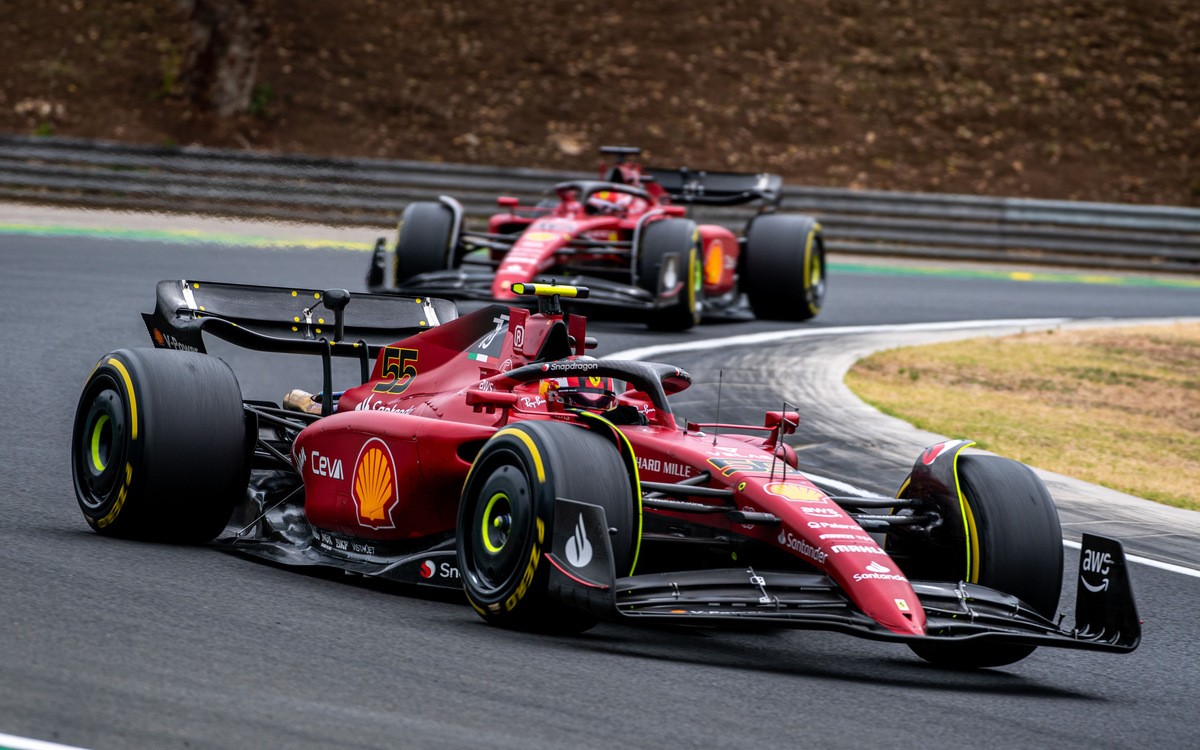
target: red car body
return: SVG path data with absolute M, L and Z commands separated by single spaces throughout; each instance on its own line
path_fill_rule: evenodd
M 537 629 L 583 630 L 599 618 L 832 629 L 874 639 L 902 641 L 931 661 L 977 666 L 1011 663 L 1041 645 L 1129 652 L 1138 645 L 1140 631 L 1119 543 L 1085 535 L 1074 630 L 1054 622 L 1062 564 L 1061 533 L 1050 496 L 1027 468 L 1006 459 L 963 456 L 966 440 L 935 444 L 918 458 L 896 497 L 837 496 L 799 469 L 796 452 L 783 440 L 800 422 L 794 411 L 765 411 L 762 425 L 693 423 L 676 416 L 667 398 L 692 384 L 689 374 L 671 365 L 593 359 L 584 317 L 563 314 L 558 300 L 587 295 L 584 289 L 516 284 L 514 291 L 536 297 L 540 311 L 493 305 L 460 317 L 446 301 L 164 280 L 159 286 L 157 310 L 143 317 L 158 350 L 115 350 L 98 363 L 79 399 L 71 462 L 80 506 L 91 527 L 108 535 L 218 541 L 236 550 L 286 564 L 324 566 L 411 583 L 464 589 L 471 604 L 491 623 Z M 229 366 L 205 353 L 204 333 L 258 350 L 321 355 L 324 389 L 314 397 L 290 393 L 283 405 L 243 399 Z M 363 382 L 338 394 L 332 389 L 331 359 L 340 355 L 360 361 Z M 406 331 L 390 344 L 369 344 L 367 338 Z M 361 314 L 359 324 L 346 325 L 347 310 Z
M 814 217 L 777 213 L 783 181 L 776 175 L 646 168 L 625 158 L 639 153 L 635 148 L 607 147 L 601 151 L 616 158 L 614 165 L 602 165 L 598 180 L 571 180 L 554 185 L 554 198 L 527 207 L 511 196 L 497 199 L 502 211 L 491 216 L 483 233 L 465 229 L 463 207 L 451 197 L 410 204 L 403 213 L 394 250 L 388 250 L 383 240 L 378 241 L 366 282 L 373 292 L 394 292 L 521 304 L 511 290 L 512 283 L 552 282 L 587 286 L 591 293 L 586 303 L 589 312 L 610 315 L 634 314 L 653 327 L 683 331 L 701 319 L 748 319 L 751 315 L 782 320 L 806 320 L 819 314 L 825 294 L 825 265 L 822 229 Z M 692 221 L 692 206 L 727 206 L 747 203 L 761 204 L 740 237 L 720 223 Z

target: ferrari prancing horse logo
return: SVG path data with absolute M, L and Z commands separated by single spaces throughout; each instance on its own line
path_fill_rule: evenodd
M 359 525 L 376 529 L 396 528 L 391 513 L 398 501 L 395 480 L 394 460 L 387 444 L 377 436 L 365 442 L 356 462 L 352 482 L 352 497 L 357 507 Z

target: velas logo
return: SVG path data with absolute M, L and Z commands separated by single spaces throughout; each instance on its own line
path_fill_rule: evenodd
M 421 577 L 427 579 L 432 577 L 437 569 L 431 560 L 426 560 L 421 564 L 420 571 Z
M 374 529 L 396 528 L 390 514 L 398 502 L 396 487 L 394 461 L 390 449 L 382 439 L 375 437 L 365 442 L 355 464 L 351 495 L 358 510 L 358 521 L 360 525 Z
M 297 457 L 296 462 L 296 468 L 301 471 L 304 469 L 306 460 L 306 450 L 302 447 Z
M 591 544 L 588 539 L 582 514 L 579 514 L 574 534 L 567 541 L 565 550 L 568 563 L 576 568 L 583 568 L 591 561 L 593 553 Z
M 783 497 L 792 502 L 803 502 L 822 503 L 827 502 L 826 497 L 822 492 L 813 487 L 790 482 L 775 482 L 765 485 L 764 489 L 771 494 Z

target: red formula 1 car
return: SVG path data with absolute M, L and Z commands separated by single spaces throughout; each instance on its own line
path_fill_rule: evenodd
M 926 660 L 965 667 L 1014 663 L 1040 645 L 1128 652 L 1137 646 L 1141 633 L 1120 543 L 1084 535 L 1073 628 L 1056 621 L 1063 564 L 1060 528 L 1052 500 L 1031 470 L 1005 458 L 963 454 L 963 440 L 936 445 L 921 454 L 896 497 L 838 496 L 804 474 L 785 438 L 799 423 L 794 411 L 766 411 L 762 425 L 696 424 L 674 414 L 668 397 L 690 386 L 689 374 L 669 365 L 592 359 L 583 317 L 562 315 L 558 300 L 587 294 L 583 289 L 516 284 L 513 291 L 538 301 L 539 311 L 493 305 L 462 317 L 444 300 L 164 280 L 155 312 L 144 316 L 156 349 L 124 349 L 105 354 L 86 381 L 73 426 L 72 467 L 78 502 L 89 525 L 104 535 L 217 543 L 287 565 L 319 565 L 414 584 L 460 588 L 479 615 L 494 624 L 543 631 L 582 631 L 601 619 L 830 630 L 906 644 Z M 260 351 L 319 355 L 323 365 L 323 390 L 314 396 L 293 391 L 280 403 L 244 400 L 231 368 L 205 351 L 205 333 Z M 332 389 L 332 358 L 349 357 L 361 365 L 361 383 L 339 394 Z
M 516 198 L 500 197 L 502 212 L 490 217 L 486 233 L 465 230 L 461 205 L 450 197 L 410 204 L 403 213 L 394 250 L 388 251 L 382 238 L 377 242 L 366 282 L 371 291 L 520 303 L 510 289 L 511 283 L 540 281 L 587 286 L 592 292 L 585 306 L 595 314 L 635 316 L 657 330 L 685 330 L 703 318 L 749 318 L 751 310 L 761 318 L 796 321 L 811 319 L 821 311 L 826 289 L 825 256 L 820 224 L 810 216 L 776 214 L 782 183 L 777 175 L 651 169 L 626 160 L 640 149 L 604 146 L 600 152 L 616 158 L 612 167 L 601 167 L 601 179 L 567 181 L 553 187 L 557 198 L 534 206 L 520 206 Z M 719 224 L 698 224 L 688 217 L 688 207 L 744 204 L 758 201 L 761 211 L 749 221 L 741 238 Z

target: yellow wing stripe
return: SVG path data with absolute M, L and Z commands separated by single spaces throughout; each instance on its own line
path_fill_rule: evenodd
M 571 298 L 578 297 L 579 291 L 577 287 L 565 285 L 555 285 L 532 283 L 516 282 L 511 285 L 511 291 L 517 295 L 538 296 L 556 296 Z

